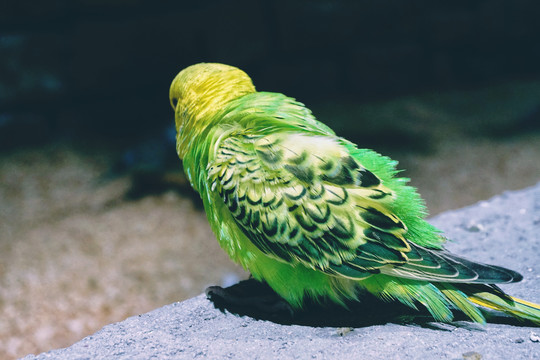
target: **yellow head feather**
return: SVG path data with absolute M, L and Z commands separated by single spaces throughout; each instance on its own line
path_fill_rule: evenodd
M 217 63 L 201 63 L 187 67 L 178 74 L 173 81 L 170 88 L 170 99 L 171 105 L 175 111 L 176 128 L 178 130 L 188 121 L 192 122 L 191 126 L 200 126 L 204 124 L 194 124 L 201 120 L 207 119 L 222 108 L 227 102 L 240 96 L 256 91 L 249 76 L 241 70 L 235 67 Z

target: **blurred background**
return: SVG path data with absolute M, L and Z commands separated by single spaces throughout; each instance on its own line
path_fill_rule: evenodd
M 282 92 L 308 105 L 319 119 L 362 147 L 369 147 L 395 158 L 426 200 L 431 214 L 472 204 L 502 192 L 527 187 L 540 181 L 540 9 L 536 1 L 500 0 L 439 2 L 427 1 L 300 1 L 256 0 L 234 1 L 65 0 L 39 1 L 1 1 L 0 7 L 0 358 L 13 358 L 66 346 L 112 322 L 200 294 L 208 284 L 228 285 L 247 276 L 221 252 L 208 226 L 197 195 L 189 189 L 175 153 L 173 117 L 168 98 L 169 83 L 182 68 L 202 61 L 227 63 L 245 69 L 259 90 Z

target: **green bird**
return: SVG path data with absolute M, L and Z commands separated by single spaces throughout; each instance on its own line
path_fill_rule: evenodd
M 445 239 L 439 230 L 425 221 L 426 211 L 422 200 L 413 187 L 407 185 L 408 179 L 397 177 L 396 162 L 369 149 L 362 149 L 335 134 L 329 127 L 318 121 L 304 105 L 282 94 L 256 91 L 249 76 L 237 67 L 214 63 L 201 63 L 186 68 L 176 76 L 170 88 L 170 101 L 175 113 L 177 136 L 177 151 L 191 185 L 201 196 L 208 219 L 220 245 L 234 261 L 242 265 L 255 279 L 266 283 L 293 309 L 301 309 L 307 299 L 344 304 L 358 299 L 359 294 L 366 291 L 385 301 L 397 301 L 416 309 L 419 304 L 426 308 L 436 321 L 448 322 L 453 319 L 452 309 L 458 309 L 475 322 L 486 323 L 478 305 L 504 312 L 540 325 L 540 306 L 507 295 L 494 284 L 521 281 L 520 273 L 502 267 L 474 262 L 452 254 L 443 248 Z

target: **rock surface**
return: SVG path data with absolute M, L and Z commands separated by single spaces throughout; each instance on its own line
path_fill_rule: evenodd
M 189 300 L 169 305 L 106 327 L 94 334 L 67 348 L 50 351 L 37 356 L 29 355 L 25 359 L 39 359 L 160 358 L 264 359 L 269 358 L 322 359 L 339 357 L 381 359 L 417 358 L 458 359 L 484 358 L 540 359 L 540 328 L 512 325 L 502 320 L 483 327 L 466 322 L 457 322 L 451 325 L 434 323 L 422 324 L 392 323 L 362 327 L 350 330 L 331 327 L 288 326 L 220 312 L 202 295 Z M 432 223 L 444 230 L 448 237 L 457 241 L 448 243 L 448 249 L 471 259 L 506 266 L 524 274 L 523 282 L 500 287 L 512 295 L 540 303 L 540 183 L 531 188 L 503 194 L 466 208 L 445 213 L 431 219 Z

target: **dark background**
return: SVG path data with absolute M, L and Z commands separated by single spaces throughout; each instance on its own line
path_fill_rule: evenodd
M 256 0 L 234 1 L 168 1 L 132 0 L 116 1 L 64 0 L 36 1 L 3 1 L 0 6 L 0 149 L 44 143 L 57 138 L 79 141 L 104 140 L 127 146 L 171 124 L 173 115 L 168 102 L 168 88 L 175 75 L 184 67 L 201 61 L 222 62 L 240 67 L 250 75 L 259 90 L 283 92 L 315 108 L 320 101 L 346 100 L 361 103 L 410 94 L 478 87 L 513 80 L 534 79 L 540 76 L 540 26 L 538 1 L 496 0 L 476 1 L 270 1 Z

